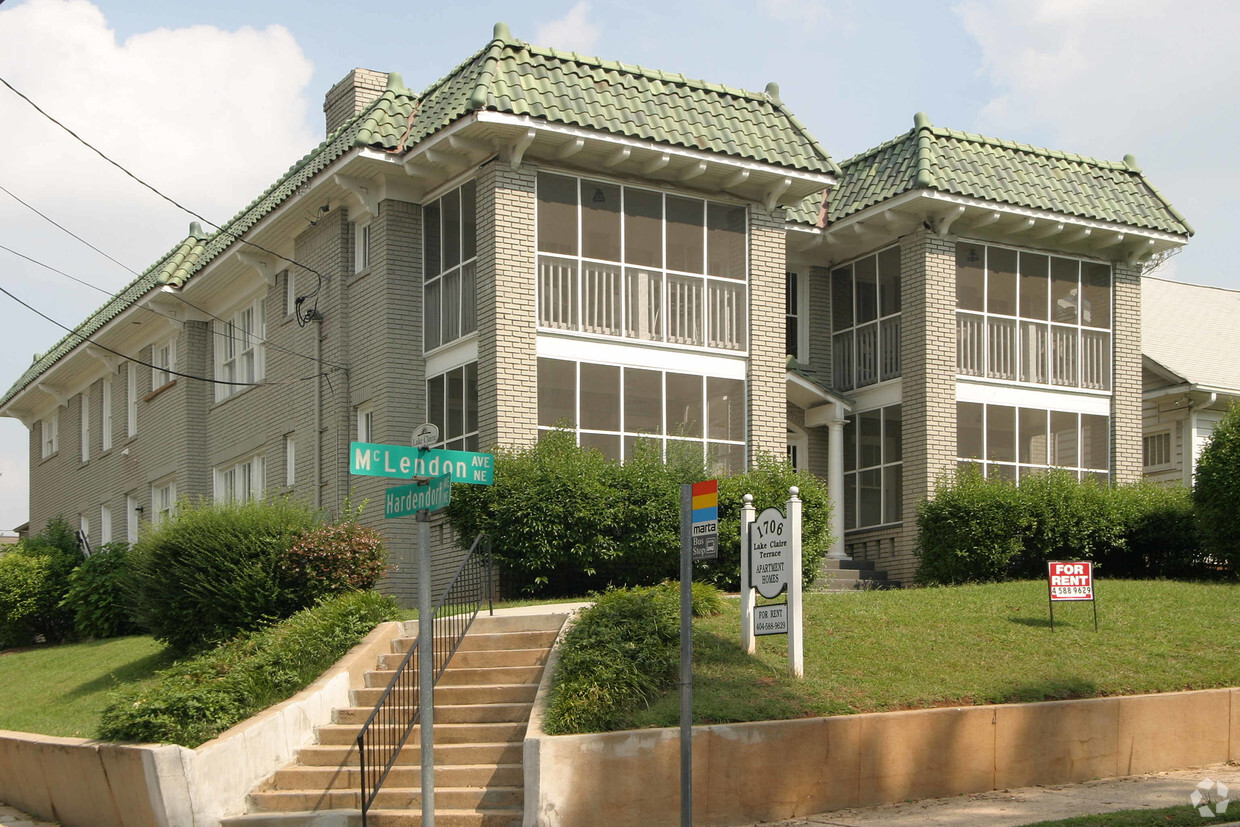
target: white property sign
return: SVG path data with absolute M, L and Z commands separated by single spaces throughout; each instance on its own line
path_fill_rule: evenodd
M 750 582 L 764 598 L 771 599 L 776 597 L 788 587 L 791 568 L 792 533 L 788 518 L 777 508 L 771 507 L 762 511 L 750 526 L 750 557 L 751 573 Z
M 788 621 L 787 603 L 755 606 L 754 632 L 759 636 L 767 635 L 789 634 Z

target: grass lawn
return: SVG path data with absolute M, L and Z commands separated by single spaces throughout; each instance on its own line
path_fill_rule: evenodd
M 1104 814 L 1080 816 L 1054 821 L 1042 821 L 1026 825 L 1024 827 L 1198 827 L 1211 824 L 1209 820 L 1203 818 L 1195 808 L 1187 805 L 1181 805 L 1166 808 L 1119 811 Z
M 173 662 L 162 645 L 149 636 L 133 636 L 108 640 L 40 647 L 0 654 L 0 729 L 53 735 L 90 738 L 96 736 L 100 713 L 112 689 L 142 681 Z
M 1240 685 L 1240 660 L 1236 656 L 1234 631 L 1240 623 L 1240 585 L 1149 581 L 1101 581 L 1097 583 L 1099 631 L 1094 632 L 1092 608 L 1086 603 L 1056 606 L 1056 629 L 1050 630 L 1045 580 L 990 585 L 864 592 L 838 595 L 809 594 L 804 601 L 805 680 L 793 680 L 787 672 L 787 639 L 783 636 L 758 637 L 756 657 L 746 657 L 740 646 L 739 602 L 730 600 L 722 615 L 695 621 L 694 718 L 696 723 L 735 722 L 941 706 L 1050 700 Z M 679 722 L 679 693 L 675 688 L 633 717 L 632 726 L 673 726 Z

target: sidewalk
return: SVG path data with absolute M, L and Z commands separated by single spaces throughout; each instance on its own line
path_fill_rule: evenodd
M 1203 827 L 1234 827 L 1240 814 L 1240 765 L 1221 764 L 1203 768 L 1055 786 L 1020 788 L 860 809 L 842 810 L 764 824 L 768 827 L 858 827 L 881 824 L 885 827 L 920 827 L 924 825 L 986 825 L 990 827 L 1016 827 L 1040 821 L 1140 808 L 1159 808 L 1190 803 L 1189 797 L 1198 782 L 1207 778 L 1225 783 L 1230 790 L 1231 805 L 1223 816 L 1202 820 Z

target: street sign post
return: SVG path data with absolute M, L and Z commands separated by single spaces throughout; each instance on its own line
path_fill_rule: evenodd
M 494 457 L 490 454 L 428 448 L 440 438 L 437 426 L 427 422 L 413 431 L 412 446 L 351 442 L 349 452 L 351 474 L 407 479 L 425 478 L 412 484 L 392 487 L 385 491 L 385 519 L 415 514 L 418 522 L 419 555 L 418 560 L 418 648 L 422 826 L 434 827 L 433 609 L 431 595 L 430 512 L 448 506 L 452 482 L 488 485 L 493 483 Z

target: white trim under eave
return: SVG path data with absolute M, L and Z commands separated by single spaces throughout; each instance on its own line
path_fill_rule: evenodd
M 790 178 L 816 185 L 819 189 L 836 186 L 837 177 L 831 174 L 800 171 L 767 163 L 736 158 L 718 153 L 671 146 L 643 140 L 617 136 L 595 130 L 547 122 L 524 115 L 515 115 L 486 110 L 474 113 L 473 117 L 479 122 L 529 129 L 563 136 L 570 139 L 580 139 L 615 145 L 619 148 L 639 149 L 650 152 L 656 146 L 658 152 L 700 163 L 704 162 L 737 170 L 746 170 L 779 177 Z

